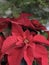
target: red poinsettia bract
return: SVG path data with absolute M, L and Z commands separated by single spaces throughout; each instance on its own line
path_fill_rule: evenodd
M 2 50 L 4 52 L 7 51 L 7 48 L 9 50 L 8 52 L 5 52 L 10 54 L 8 58 L 8 60 L 10 65 L 16 65 L 17 64 L 17 65 L 20 65 L 22 58 L 24 58 L 26 61 L 27 62 L 27 65 L 32 65 L 32 62 L 34 60 L 33 52 L 34 50 L 33 50 L 34 49 L 34 44 L 32 44 L 32 40 L 33 39 L 29 32 L 27 31 L 23 33 L 23 36 L 16 36 L 16 37 L 15 36 L 12 36 L 8 38 L 4 41 L 4 44 L 6 44 L 6 46 L 5 45 L 3 45 L 3 47 L 2 47 L 3 49 Z M 13 48 L 10 48 L 11 45 L 14 46 L 14 49 Z M 13 49 L 12 52 L 11 49 Z M 7 42 L 8 42 L 8 45 Z M 10 48 L 10 50 L 9 49 Z M 12 58 L 14 58 L 12 59 Z M 12 40 L 13 39 L 13 40 Z M 10 40 L 11 40 L 11 41 Z M 12 44 L 13 44 L 13 45 Z M 9 47 L 9 48 L 8 47 Z M 12 55 L 11 54 L 12 54 Z
M 6 28 L 7 28 L 10 21 L 10 18 L 0 18 L 0 32 L 1 32 Z
M 46 39 L 44 36 L 37 34 L 36 35 L 33 31 L 31 32 L 28 30 L 27 30 L 24 32 L 22 28 L 22 26 L 25 26 L 31 28 L 33 30 L 40 31 L 41 30 L 45 30 L 47 29 L 36 20 L 31 20 L 27 17 L 32 15 L 24 13 L 23 14 L 22 12 L 18 18 L 0 18 L 0 32 L 2 32 L 2 30 L 8 27 L 8 23 L 11 22 L 12 26 L 11 32 L 12 36 L 11 34 L 10 36 L 6 38 L 4 42 L 3 41 L 2 37 L 0 35 L 0 58 L 1 56 L 0 60 L 2 58 L 2 54 L 5 55 L 3 54 L 8 54 L 8 59 L 9 65 L 20 65 L 21 63 L 21 61 L 24 57 L 25 62 L 26 60 L 27 65 L 32 65 L 32 63 L 34 59 L 34 58 L 38 60 L 36 61 L 38 61 L 42 62 L 38 64 L 44 65 L 48 65 L 48 53 L 45 47 L 43 46 L 46 45 L 48 46 L 49 45 L 49 41 L 47 40 Z
M 19 17 L 17 18 L 15 18 L 11 19 L 11 23 L 20 25 L 32 28 L 32 29 L 36 29 L 35 28 L 32 24 L 29 18 L 26 18 L 32 14 L 21 13 Z
M 46 30 L 46 27 L 41 24 L 38 20 L 31 20 L 32 24 L 33 26 L 34 24 L 35 30 L 40 30 L 38 31 L 42 30 Z
M 2 47 L 4 40 L 4 38 L 1 34 L 0 36 L 0 62 L 1 62 L 3 55 L 1 49 L 2 51 Z
M 49 41 L 47 41 L 45 37 L 41 35 L 36 35 L 33 39 L 36 44 L 36 49 L 35 47 L 36 51 L 35 49 L 35 54 L 34 54 L 36 59 L 38 60 L 36 61 L 40 61 L 39 65 L 41 64 L 42 65 L 48 65 L 48 52 L 46 48 L 43 46 L 45 45 L 49 46 Z
M 48 62 L 47 58 L 48 59 L 47 55 L 48 57 L 47 53 L 47 49 L 46 51 L 45 46 L 44 48 L 38 44 L 36 44 L 36 42 L 40 43 L 44 43 L 49 45 L 49 41 L 48 41 L 43 37 L 40 35 L 38 35 L 34 37 L 32 36 L 28 30 L 24 32 L 23 31 L 22 35 L 17 35 L 16 33 L 16 36 L 13 32 L 13 36 L 8 37 L 4 42 L 2 49 L 3 54 L 4 53 L 7 53 L 8 55 L 8 59 L 9 65 L 17 65 L 15 64 L 20 65 L 22 58 L 24 58 L 27 64 L 28 65 L 32 65 L 32 63 L 34 59 L 34 58 L 39 59 L 40 57 L 41 61 L 41 64 L 43 65 L 47 65 L 46 64 L 49 65 L 48 64 L 47 62 Z M 37 36 L 41 37 L 43 40 L 43 41 L 38 38 L 39 37 Z M 36 40 L 37 37 L 38 39 Z M 45 64 L 45 62 L 47 63 Z M 36 47 L 37 47 L 37 48 L 36 49 Z

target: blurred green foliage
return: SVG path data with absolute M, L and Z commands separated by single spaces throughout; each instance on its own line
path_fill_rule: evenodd
M 33 18 L 41 20 L 41 23 L 45 23 L 48 22 L 45 20 L 48 20 L 49 22 L 49 0 L 7 0 L 7 2 L 5 3 L 0 3 L 0 17 L 6 15 L 5 13 L 7 9 L 8 11 L 8 8 L 11 8 L 12 14 L 12 18 L 13 16 L 16 17 L 20 14 L 18 13 L 25 12 L 33 14 Z M 7 16 L 10 17 L 10 16 L 11 15 Z M 47 22 L 45 22 L 45 21 L 46 21 Z

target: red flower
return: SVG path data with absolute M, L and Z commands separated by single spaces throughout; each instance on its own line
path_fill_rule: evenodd
M 31 14 L 23 13 L 22 12 L 18 18 L 15 18 L 11 19 L 11 21 L 12 23 L 24 26 L 31 28 L 31 29 L 40 31 L 41 30 L 46 30 L 46 27 L 41 24 L 38 20 L 31 20 L 28 18 L 26 17 L 31 16 Z
M 34 49 L 34 44 L 32 44 L 32 39 L 34 38 L 30 35 L 29 31 L 27 31 L 22 34 L 24 36 L 17 36 L 19 37 L 15 36 L 12 36 L 7 38 L 4 42 L 5 45 L 6 43 L 6 47 L 4 44 L 2 48 L 3 48 L 2 51 L 7 53 L 8 54 L 10 54 L 8 58 L 9 64 L 12 65 L 17 65 L 15 64 L 20 65 L 22 59 L 24 58 L 27 63 L 27 65 L 32 65 L 32 62 L 34 59 L 33 53 Z M 11 45 L 15 47 L 11 48 Z M 8 48 L 8 52 L 6 52 L 7 50 Z M 7 43 L 8 41 L 8 45 Z M 12 52 L 11 50 L 12 48 Z M 11 40 L 11 41 L 10 42 L 10 40 Z M 10 49 L 9 50 L 9 48 L 10 48 Z M 13 49 L 14 48 L 16 49 Z M 20 48 L 20 49 L 19 50 L 19 48 Z M 3 50 L 4 50 L 5 51 L 3 51 Z M 21 53 L 21 54 L 20 55 L 20 53 Z M 12 58 L 13 58 L 13 59 L 12 60 Z
M 0 27 L 1 25 L 0 29 L 1 33 L 4 28 L 7 28 L 8 24 L 8 22 L 11 22 L 12 24 L 12 28 L 11 33 L 12 31 L 12 36 L 7 37 L 7 40 L 6 38 L 4 42 L 2 41 L 2 37 L 1 39 L 2 43 L 0 44 L 4 43 L 3 44 L 3 46 L 0 45 L 1 48 L 2 46 L 1 50 L 2 49 L 2 52 L 1 51 L 0 49 L 0 58 L 1 56 L 0 60 L 2 57 L 2 53 L 4 54 L 6 54 L 4 53 L 8 54 L 8 61 L 10 65 L 17 65 L 15 64 L 20 65 L 20 64 L 23 57 L 27 63 L 27 65 L 32 65 L 32 63 L 35 57 L 38 61 L 40 60 L 42 65 L 48 65 L 48 54 L 46 48 L 43 46 L 40 45 L 46 44 L 44 45 L 49 45 L 49 41 L 47 41 L 45 37 L 41 35 L 37 35 L 34 33 L 32 34 L 28 31 L 23 32 L 22 28 L 20 27 L 21 25 L 26 26 L 35 30 L 43 30 L 47 29 L 36 20 L 33 20 L 31 21 L 26 17 L 31 15 L 29 15 L 24 13 L 25 14 L 22 13 L 19 18 L 15 19 L 9 19 L 11 18 L 7 19 L 9 18 L 2 18 L 4 19 L 0 18 Z
M 46 27 L 41 24 L 38 20 L 32 20 L 31 23 L 32 21 L 32 25 L 34 25 L 35 29 L 38 30 L 46 30 Z
M 33 29 L 34 29 L 34 27 L 29 19 L 29 18 L 26 17 L 31 15 L 29 14 L 23 13 L 22 12 L 18 18 L 15 18 L 11 19 L 11 21 L 12 23 L 20 25 L 29 27 Z
M 2 49 L 2 52 L 8 54 L 8 59 L 9 65 L 17 65 L 15 64 L 20 65 L 22 58 L 24 58 L 27 63 L 27 65 L 32 65 L 32 63 L 34 59 L 34 58 L 39 59 L 40 57 L 42 65 L 49 65 L 47 64 L 46 64 L 48 62 L 47 57 L 48 59 L 47 55 L 48 57 L 47 53 L 47 49 L 46 51 L 45 47 L 38 45 L 40 44 L 36 44 L 34 43 L 39 43 L 43 44 L 41 43 L 48 44 L 49 46 L 49 41 L 46 40 L 45 37 L 44 37 L 41 35 L 37 35 L 33 37 L 30 33 L 29 31 L 22 32 L 21 29 L 19 29 L 21 34 L 21 35 L 18 33 L 13 33 L 13 36 L 8 37 L 4 42 Z M 40 38 L 41 36 L 41 40 Z M 36 39 L 37 37 L 37 41 Z M 42 42 L 42 40 L 43 40 L 43 41 Z M 45 55 L 44 56 L 44 54 L 45 54 Z M 46 62 L 46 63 L 45 63 L 45 62 Z
M 31 14 L 25 13 L 21 13 L 19 17 L 17 18 L 0 18 L 0 30 L 4 29 L 4 27 L 5 29 L 7 25 L 8 27 L 7 22 L 11 22 L 11 23 L 20 25 L 25 26 L 26 26 L 35 30 L 46 30 L 46 29 L 43 25 L 38 22 L 40 21 L 34 20 L 30 21 L 32 20 L 28 20 L 30 19 L 26 17 L 33 15 Z

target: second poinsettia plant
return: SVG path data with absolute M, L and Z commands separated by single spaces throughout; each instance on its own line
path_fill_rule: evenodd
M 34 60 L 36 59 L 39 65 L 48 65 L 48 52 L 45 46 L 49 46 L 49 41 L 45 36 L 41 34 L 42 31 L 46 31 L 46 27 L 44 26 L 40 23 L 39 22 L 38 20 L 31 20 L 30 21 L 29 16 L 32 16 L 32 14 L 25 13 L 21 13 L 19 17 L 17 18 L 0 18 L 0 61 L 1 63 L 5 54 L 5 57 L 7 54 L 7 58 L 6 61 L 7 59 L 6 65 L 21 65 L 22 58 L 23 59 L 24 59 L 27 65 L 33 65 Z M 0 63 L 0 64 L 1 65 L 3 64 Z

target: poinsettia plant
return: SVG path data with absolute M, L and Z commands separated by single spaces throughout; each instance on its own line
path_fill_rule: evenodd
M 48 51 L 46 47 L 47 46 L 48 48 L 49 44 L 49 38 L 48 40 L 49 37 L 47 37 L 41 33 L 45 32 L 48 36 L 46 27 L 42 25 L 39 21 L 34 19 L 35 20 L 31 20 L 30 21 L 29 16 L 32 16 L 32 14 L 25 13 L 21 13 L 19 17 L 17 18 L 0 18 L 0 65 L 4 65 L 3 64 L 4 61 L 4 64 L 9 65 L 24 65 L 22 64 L 29 65 L 33 65 L 35 59 L 38 63 L 38 65 L 48 65 Z M 24 60 L 23 64 L 22 62 L 21 64 L 22 60 Z

